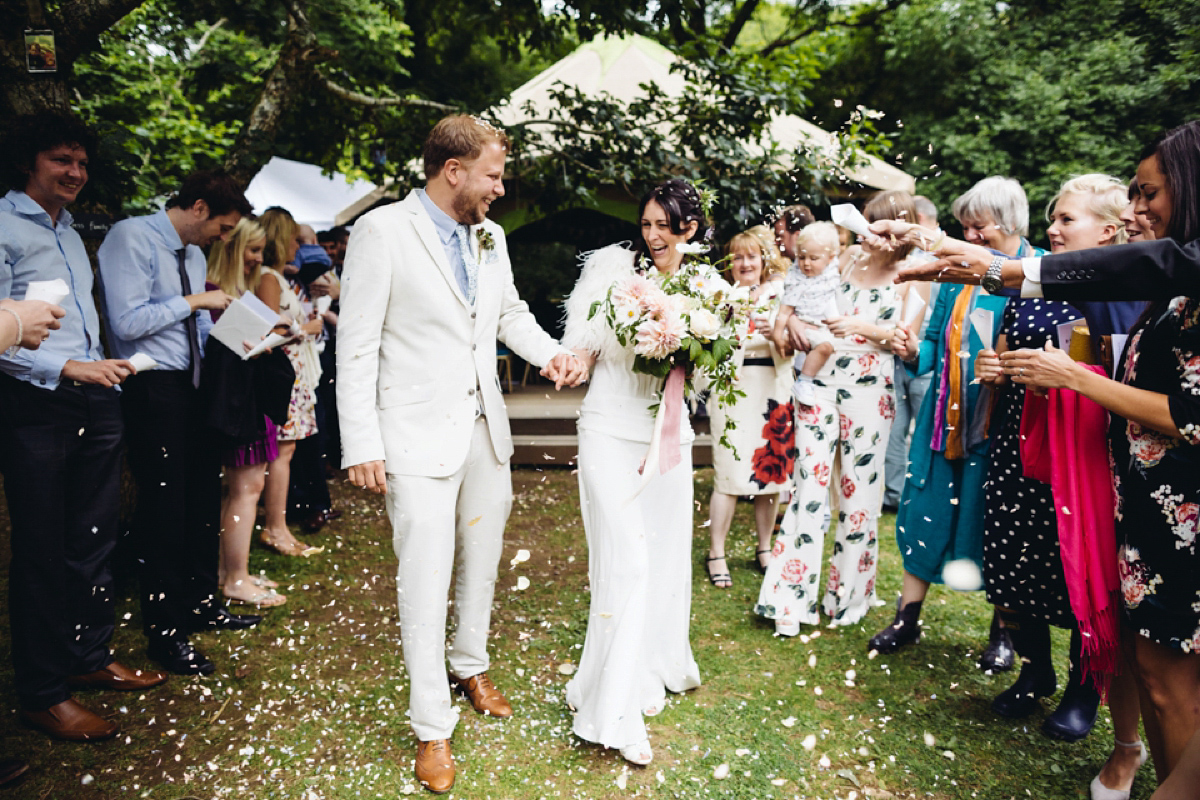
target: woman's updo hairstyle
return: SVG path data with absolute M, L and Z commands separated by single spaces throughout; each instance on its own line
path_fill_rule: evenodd
M 1171 213 L 1167 235 L 1181 244 L 1200 238 L 1200 120 L 1193 120 L 1164 133 L 1149 145 L 1139 157 L 1139 162 L 1154 156 L 1158 156 L 1159 168 L 1164 176 L 1171 199 Z
M 700 192 L 690 183 L 681 179 L 671 179 L 655 187 L 643 196 L 639 204 L 638 215 L 639 226 L 649 201 L 654 201 L 662 208 L 668 219 L 670 230 L 677 235 L 682 234 L 686 226 L 694 219 L 698 224 L 695 232 L 687 241 L 692 242 L 703 240 L 707 231 L 708 223 L 702 207 Z M 639 237 L 635 250 L 640 255 L 648 257 L 649 251 L 644 239 Z

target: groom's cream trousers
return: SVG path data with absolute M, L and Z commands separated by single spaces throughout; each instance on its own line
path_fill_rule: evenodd
M 476 420 L 467 460 L 448 478 L 388 474 L 387 508 L 393 527 L 393 546 L 398 559 L 397 586 L 403 652 L 411 683 L 409 711 L 414 732 L 420 740 L 449 739 L 458 719 L 458 709 L 453 705 L 446 675 L 446 604 L 452 572 L 455 568 L 454 618 L 455 628 L 448 658 L 450 673 L 464 679 L 488 670 L 487 635 L 505 524 L 512 506 L 509 464 L 496 461 L 485 416 Z

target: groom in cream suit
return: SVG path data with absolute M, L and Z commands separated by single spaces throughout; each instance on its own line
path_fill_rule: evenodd
M 337 403 L 342 428 L 343 458 L 352 484 L 385 494 L 399 564 L 397 578 L 403 653 L 410 680 L 410 720 L 419 742 L 415 768 L 418 779 L 433 792 L 448 792 L 455 778 L 449 742 L 459 714 L 451 701 L 450 684 L 467 695 L 477 712 L 507 718 L 513 709 L 488 678 L 487 633 L 506 521 L 511 507 L 509 460 L 514 449 L 496 371 L 496 338 L 529 362 L 545 366 L 543 374 L 561 385 L 576 385 L 586 379 L 586 367 L 542 330 L 515 290 L 502 229 L 485 217 L 491 203 L 504 193 L 502 179 L 508 146 L 507 135 L 475 117 L 460 115 L 442 119 L 428 135 L 423 152 L 426 188 L 363 216 L 354 226 L 345 259 L 337 351 Z M 456 569 L 454 605 L 456 628 L 446 664 L 446 609 L 452 569 Z

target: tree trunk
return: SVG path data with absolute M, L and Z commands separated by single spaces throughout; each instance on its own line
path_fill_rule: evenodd
M 0 118 L 44 110 L 71 111 L 71 96 L 69 86 L 73 63 L 77 57 L 95 46 L 98 36 L 146 0 L 64 0 L 53 13 L 42 13 L 40 3 L 34 3 L 34 11 L 41 18 L 31 19 L 29 3 L 6 0 L 0 3 L 0 71 Z M 25 28 L 48 29 L 55 33 L 57 71 L 53 73 L 28 73 L 26 64 L 24 34 Z

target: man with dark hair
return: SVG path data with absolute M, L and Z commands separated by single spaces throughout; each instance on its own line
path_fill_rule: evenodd
M 129 361 L 105 359 L 101 346 L 100 324 L 92 296 L 93 275 L 86 251 L 66 209 L 86 183 L 92 137 L 80 123 L 68 117 L 47 113 L 15 119 L 5 152 L 8 176 L 24 175 L 24 181 L 0 200 L 0 297 L 25 297 L 31 282 L 62 280 L 69 292 L 60 302 L 66 313 L 38 350 L 9 351 L 0 356 L 0 459 L 11 521 L 10 617 L 15 684 L 23 720 L 53 736 L 75 741 L 110 738 L 118 727 L 75 702 L 69 693 L 72 688 L 144 689 L 166 681 L 166 674 L 133 670 L 114 661 L 108 647 L 114 628 L 114 602 L 110 558 L 117 538 L 122 424 L 116 387 L 135 371 Z
M 339 275 L 344 261 L 346 248 L 349 238 L 349 231 L 343 226 L 337 226 L 328 230 L 319 232 L 317 236 L 318 241 L 329 256 Z
M 157 361 L 157 370 L 137 375 L 127 383 L 122 399 L 127 431 L 129 463 L 138 488 L 133 530 L 141 572 L 143 624 L 152 658 L 178 674 L 210 674 L 216 666 L 189 643 L 189 634 L 212 628 L 243 628 L 256 624 L 262 617 L 229 614 L 216 596 L 220 506 L 220 454 L 205 426 L 206 415 L 199 390 L 202 354 L 212 322 L 209 310 L 225 308 L 232 299 L 220 290 L 204 291 L 207 263 L 201 248 L 223 239 L 251 209 L 235 180 L 222 172 L 202 172 L 189 177 L 162 212 L 120 221 L 109 232 L 97 253 L 111 348 L 124 359 L 141 352 Z

